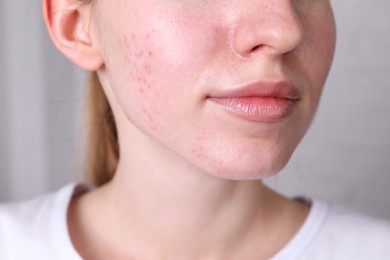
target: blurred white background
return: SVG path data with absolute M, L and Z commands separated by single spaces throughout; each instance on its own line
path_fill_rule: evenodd
M 312 127 L 285 170 L 266 182 L 271 186 L 290 196 L 301 195 L 323 198 L 372 215 L 390 218 L 390 27 L 390 2 L 386 0 L 334 0 L 333 4 L 338 26 L 338 44 L 334 64 L 324 92 L 322 102 Z M 41 4 L 39 0 L 0 0 L 0 201 L 26 199 L 58 188 L 69 182 L 82 179 L 81 129 L 84 110 L 84 73 L 65 60 L 54 48 L 48 38 L 41 16 Z

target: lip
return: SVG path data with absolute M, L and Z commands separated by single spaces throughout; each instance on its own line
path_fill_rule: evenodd
M 276 82 L 255 82 L 238 88 L 217 93 L 207 96 L 208 100 L 222 107 L 229 113 L 242 119 L 257 122 L 275 122 L 280 121 L 288 117 L 293 111 L 297 103 L 300 99 L 300 92 L 295 86 L 286 81 L 278 81 Z

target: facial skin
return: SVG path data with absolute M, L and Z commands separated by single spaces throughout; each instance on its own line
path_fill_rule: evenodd
M 104 65 L 99 74 L 117 119 L 122 150 L 131 145 L 131 135 L 126 129 L 137 128 L 144 137 L 165 153 L 173 153 L 178 159 L 206 173 L 223 178 L 239 180 L 262 178 L 276 173 L 284 167 L 312 121 L 333 56 L 335 36 L 334 22 L 329 0 L 262 0 L 234 1 L 216 0 L 208 1 L 190 0 L 95 1 L 92 25 L 104 60 Z M 233 116 L 220 106 L 210 101 L 208 97 L 258 81 L 267 82 L 288 81 L 299 90 L 299 98 L 291 114 L 277 122 L 255 122 Z M 122 141 L 129 135 L 127 144 Z
M 113 180 L 97 189 L 72 199 L 68 212 L 69 233 L 75 248 L 84 259 L 269 259 L 291 240 L 298 231 L 309 211 L 309 205 L 285 198 L 274 192 L 257 180 L 274 174 L 283 168 L 312 121 L 333 56 L 335 39 L 335 27 L 329 0 L 136 0 L 92 0 L 80 5 L 72 0 L 44 0 L 43 8 L 46 22 L 54 43 L 63 53 L 80 67 L 97 72 L 115 117 L 119 136 L 120 160 Z M 286 82 L 295 88 L 298 98 L 290 107 L 291 111 L 276 120 L 252 120 L 234 115 L 211 99 L 255 82 L 261 88 L 272 82 Z M 267 113 L 279 112 L 273 105 Z

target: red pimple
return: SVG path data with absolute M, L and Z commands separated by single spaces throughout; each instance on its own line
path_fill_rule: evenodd
M 201 157 L 201 153 L 202 149 L 200 148 L 194 148 L 193 147 L 192 152 L 196 158 L 200 158 Z
M 135 55 L 137 58 L 141 58 L 143 56 L 143 52 L 141 49 L 140 51 L 135 54 Z
M 124 36 L 123 41 L 124 46 L 128 49 L 129 49 L 130 45 L 129 40 L 127 36 Z
M 150 64 L 144 64 L 143 67 L 144 71 L 148 73 L 149 75 L 151 72 L 151 68 Z

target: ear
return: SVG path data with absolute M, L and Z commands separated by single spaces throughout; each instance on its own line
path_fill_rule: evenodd
M 93 37 L 93 33 L 90 26 L 91 4 L 83 4 L 79 1 L 75 0 L 43 0 L 43 13 L 46 25 L 53 41 L 57 48 L 68 58 L 83 69 L 93 71 L 98 69 L 103 66 L 104 62 L 98 45 L 96 41 Z

